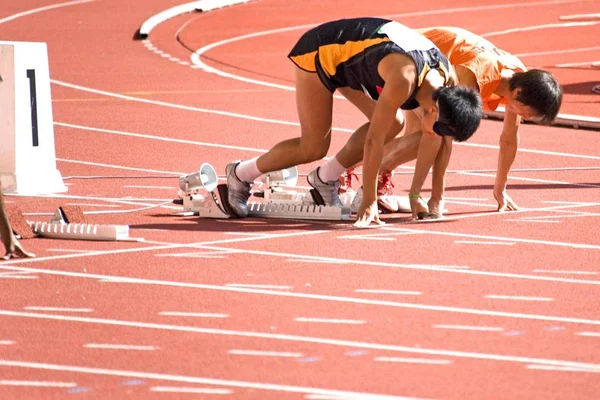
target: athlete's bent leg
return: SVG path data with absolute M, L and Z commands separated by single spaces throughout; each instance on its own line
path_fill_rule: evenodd
M 322 83 L 316 73 L 306 72 L 295 66 L 296 92 L 296 101 L 301 131 L 301 137 L 287 140 L 280 142 L 263 155 L 256 159 L 228 164 L 226 169 L 229 193 L 228 198 L 230 205 L 238 217 L 248 216 L 247 201 L 250 195 L 251 183 L 262 174 L 314 161 L 322 158 L 326 155 L 330 145 L 333 101 L 333 95 Z

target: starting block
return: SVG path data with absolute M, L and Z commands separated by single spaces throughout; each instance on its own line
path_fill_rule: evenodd
M 264 182 L 266 189 L 252 192 L 253 196 L 263 200 L 248 203 L 249 217 L 288 219 L 317 220 L 349 220 L 353 219 L 350 205 L 352 201 L 352 194 L 345 194 L 341 196 L 344 203 L 342 207 L 319 204 L 319 200 L 312 190 L 308 193 L 286 190 L 281 187 L 283 185 L 292 186 L 296 185 L 298 174 L 296 166 L 284 170 L 265 175 Z M 216 184 L 217 180 L 216 173 L 210 164 L 204 163 L 198 172 L 180 177 L 179 182 L 184 213 L 190 215 L 197 215 L 202 218 L 214 218 L 219 219 L 236 218 L 229 205 L 227 199 L 228 192 L 226 184 Z M 199 189 L 204 189 L 208 192 L 206 196 L 200 193 Z
M 31 229 L 38 235 L 42 237 L 58 239 L 80 240 L 99 241 L 117 241 L 130 240 L 129 235 L 129 227 L 126 225 L 99 225 L 79 223 L 35 222 L 29 222 Z
M 14 205 L 6 205 L 7 212 L 13 233 L 20 239 L 27 239 L 37 237 L 41 237 L 57 239 L 97 241 L 127 241 L 132 240 L 129 236 L 129 225 L 103 225 L 86 223 L 82 210 L 76 206 L 63 206 L 59 208 L 49 222 L 42 222 L 28 221 L 23 214 L 18 206 Z

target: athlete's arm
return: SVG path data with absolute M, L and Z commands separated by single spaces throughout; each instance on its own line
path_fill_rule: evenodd
M 522 118 L 515 113 L 510 111 L 506 111 L 504 119 L 503 129 L 499 143 L 500 149 L 498 159 L 497 171 L 494 188 L 494 196 L 498 203 L 498 211 L 514 210 L 518 210 L 518 206 L 510 197 L 506 192 L 506 188 L 509 172 L 515 159 L 517 153 L 519 140 L 519 126 Z
M 408 56 L 401 54 L 394 53 L 388 55 L 381 60 L 378 66 L 378 71 L 385 83 L 372 115 L 365 140 L 363 162 L 363 200 L 357 216 L 357 222 L 354 226 L 368 226 L 370 222 L 378 220 L 376 200 L 377 200 L 377 179 L 383 155 L 383 149 L 386 135 L 395 120 L 397 111 L 410 95 L 415 85 L 416 79 L 416 67 Z
M 444 196 L 446 171 L 448 166 L 452 150 L 452 137 L 447 136 L 443 138 L 442 144 L 434 163 L 432 174 L 432 192 L 431 197 L 428 203 L 430 213 L 434 213 L 442 215 L 443 211 L 443 206 L 442 204 Z
M 409 197 L 411 200 L 411 206 L 413 218 L 417 218 L 417 213 L 425 211 L 419 206 L 420 200 L 419 195 L 429 172 L 440 150 L 442 142 L 442 138 L 436 134 L 423 133 L 420 143 L 411 186 Z

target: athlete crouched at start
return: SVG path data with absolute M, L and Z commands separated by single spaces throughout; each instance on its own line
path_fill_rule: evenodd
M 404 117 L 397 111 L 423 108 L 422 131 L 427 134 L 450 137 L 459 141 L 467 140 L 478 129 L 482 115 L 482 103 L 479 94 L 473 89 L 456 86 L 457 76 L 448 60 L 430 40 L 400 23 L 380 18 L 356 18 L 329 22 L 305 32 L 288 56 L 295 65 L 296 100 L 301 132 L 300 137 L 283 141 L 275 145 L 269 152 L 251 160 L 231 162 L 226 168 L 229 204 L 238 218 L 248 216 L 247 201 L 250 195 L 251 183 L 262 174 L 312 162 L 324 158 L 330 148 L 333 104 L 333 92 L 338 91 L 368 118 L 368 122 L 358 128 L 334 158 L 308 174 L 308 183 L 318 191 L 326 204 L 342 206 L 338 195 L 339 183 L 338 177 L 348 168 L 363 161 L 363 195 L 355 226 L 365 227 L 372 223 L 381 224 L 377 207 L 377 178 L 383 155 L 384 144 L 396 136 L 404 127 Z

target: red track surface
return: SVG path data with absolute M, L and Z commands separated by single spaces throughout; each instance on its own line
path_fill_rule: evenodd
M 39 258 L 0 263 L 0 398 L 105 398 L 368 399 L 370 394 L 444 399 L 597 399 L 600 395 L 600 310 L 600 238 L 595 233 L 600 211 L 598 174 L 600 139 L 597 132 L 524 125 L 521 130 L 521 147 L 508 188 L 523 212 L 496 214 L 492 191 L 501 122 L 485 121 L 476 136 L 454 152 L 448 184 L 448 219 L 439 223 L 413 223 L 406 214 L 389 215 L 384 229 L 357 231 L 349 223 L 266 220 L 203 220 L 173 216 L 176 177 L 210 161 L 221 174 L 227 162 L 256 155 L 282 139 L 298 135 L 293 92 L 209 73 L 180 64 L 152 52 L 131 37 L 145 19 L 180 2 L 172 0 L 127 1 L 98 0 L 30 14 L 1 24 L 3 40 L 46 41 L 49 47 L 58 166 L 70 190 L 56 198 L 10 197 L 34 220 L 47 219 L 60 204 L 81 204 L 91 223 L 130 225 L 132 236 L 146 239 L 141 242 L 89 242 L 40 239 L 22 241 Z M 458 25 L 482 34 L 561 22 L 559 16 L 598 12 L 600 1 L 504 2 L 515 6 L 488 8 L 501 2 L 458 0 L 441 11 L 437 1 L 347 3 L 342 13 L 338 2 L 263 0 L 206 13 L 180 16 L 158 26 L 148 38 L 157 49 L 188 62 L 190 50 L 246 34 L 316 23 L 340 17 L 375 15 L 389 16 L 411 26 Z M 555 27 L 489 37 L 498 45 L 514 53 L 557 52 L 521 57 L 527 65 L 548 67 L 566 87 L 563 113 L 599 116 L 598 97 L 589 91 L 600 79 L 600 70 L 551 68 L 558 63 L 600 61 L 598 24 L 584 27 Z M 284 86 L 294 86 L 287 51 L 303 30 L 290 31 L 225 43 L 206 52 L 201 60 L 224 73 Z M 363 118 L 341 99 L 336 105 L 331 156 Z M 2 5 L 0 19 L 53 3 L 32 0 Z M 72 383 L 71 387 L 16 386 L 13 380 Z M 396 191 L 403 194 L 410 183 L 409 167 L 395 178 Z M 160 392 L 156 387 L 220 390 L 212 393 Z M 286 352 L 288 357 L 236 354 L 235 350 Z M 137 350 L 96 348 L 106 344 L 140 346 Z M 305 322 L 302 318 L 348 320 L 355 323 Z M 214 314 L 202 317 L 166 315 L 170 312 Z M 129 101 L 86 89 L 129 95 Z M 522 296 L 529 300 L 503 299 L 496 296 Z M 30 307 L 76 308 L 53 310 Z

